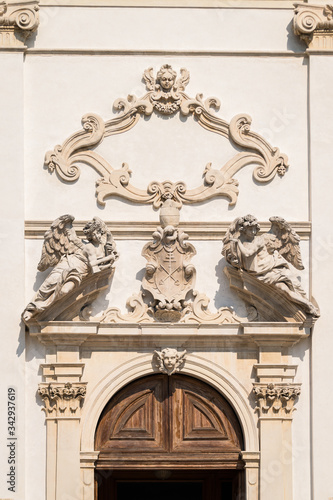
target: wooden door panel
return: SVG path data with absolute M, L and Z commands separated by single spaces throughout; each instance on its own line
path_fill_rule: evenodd
M 95 449 L 100 451 L 97 468 L 115 467 L 117 463 L 119 468 L 154 467 L 169 467 L 173 468 L 196 467 L 201 463 L 205 467 L 221 467 L 223 463 L 229 468 L 235 468 L 242 465 L 238 455 L 242 448 L 242 434 L 237 418 L 228 402 L 216 391 L 201 381 L 182 375 L 169 376 L 160 374 L 146 377 L 131 384 L 113 397 L 103 412 L 96 431 Z
M 171 386 L 170 391 L 172 395 L 171 402 L 171 421 L 172 433 L 171 440 L 173 452 L 214 453 L 239 453 L 242 445 L 242 437 L 240 427 L 232 409 L 225 399 L 213 389 L 198 380 L 194 382 L 186 377 L 174 376 L 170 382 Z
M 162 375 L 147 380 L 134 383 L 129 388 L 118 393 L 107 406 L 102 415 L 96 435 L 96 447 L 101 451 L 101 455 L 114 454 L 118 452 L 142 453 L 149 451 L 167 451 L 167 425 L 166 418 L 168 413 L 166 407 L 168 403 L 167 383 Z

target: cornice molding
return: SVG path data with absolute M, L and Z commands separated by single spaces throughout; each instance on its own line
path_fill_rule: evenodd
M 0 50 L 24 48 L 26 39 L 38 28 L 39 22 L 39 12 L 38 0 L 30 0 L 26 1 L 9 3 L 5 1 L 0 2 Z
M 152 232 L 156 229 L 156 222 L 146 221 L 129 222 L 127 221 L 105 221 L 105 222 L 116 240 L 148 240 L 151 236 Z M 231 223 L 225 221 L 217 222 L 195 222 L 197 221 L 185 222 L 182 221 L 181 228 L 188 234 L 191 239 L 198 240 L 212 240 L 220 241 L 225 235 Z M 27 220 L 25 223 L 25 239 L 43 239 L 45 232 L 49 229 L 52 222 L 51 220 Z M 311 233 L 311 222 L 305 221 L 293 221 L 292 226 L 302 240 L 308 240 Z M 73 225 L 78 236 L 83 238 L 83 228 L 87 221 L 74 220 Z M 266 221 L 260 221 L 260 226 L 263 232 L 269 231 L 270 223 Z
M 293 25 L 295 34 L 299 36 L 307 45 L 309 50 L 328 52 L 333 52 L 333 5 L 319 5 L 299 3 L 295 3 L 295 11 Z

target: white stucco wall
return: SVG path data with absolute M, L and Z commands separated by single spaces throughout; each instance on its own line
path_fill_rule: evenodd
M 19 460 L 18 491 L 14 494 L 7 491 L 5 474 L 0 475 L 0 497 L 16 500 L 45 500 L 45 420 L 36 391 L 41 375 L 38 366 L 44 359 L 44 347 L 31 337 L 26 343 L 18 319 L 44 277 L 36 271 L 42 244 L 42 239 L 23 240 L 23 220 L 50 221 L 65 213 L 71 213 L 79 220 L 90 220 L 95 214 L 107 221 L 158 221 L 158 214 L 150 206 L 136 205 L 120 200 L 107 200 L 105 208 L 98 207 L 95 197 L 96 172 L 83 164 L 80 179 L 73 184 L 61 182 L 54 172 L 51 176 L 43 167 L 45 153 L 81 128 L 81 117 L 88 112 L 99 114 L 104 120 L 117 116 L 111 107 L 115 99 L 129 94 L 144 95 L 146 90 L 141 80 L 143 71 L 152 65 L 155 72 L 166 62 L 176 70 L 185 67 L 191 72 L 191 80 L 185 91 L 192 97 L 201 92 L 205 97 L 216 96 L 222 103 L 217 115 L 228 121 L 240 112 L 252 116 L 252 128 L 289 157 L 290 168 L 283 178 L 276 177 L 266 185 L 256 183 L 252 177 L 253 166 L 236 173 L 240 190 L 237 205 L 231 209 L 223 198 L 181 208 L 181 220 L 203 222 L 231 221 L 250 212 L 263 221 L 276 214 L 295 222 L 313 220 L 312 244 L 304 240 L 301 245 L 304 262 L 313 262 L 301 274 L 305 289 L 310 287 L 322 310 L 322 317 L 317 323 L 312 341 L 305 340 L 293 348 L 293 362 L 299 365 L 295 381 L 303 384 L 293 423 L 294 457 L 294 500 L 329 500 L 333 495 L 329 458 L 329 428 L 327 416 L 333 409 L 328 394 L 331 337 L 330 332 L 330 274 L 331 239 L 328 234 L 331 197 L 329 188 L 331 84 L 333 71 L 330 56 L 304 56 L 304 44 L 291 33 L 292 9 L 91 8 L 54 6 L 41 8 L 41 23 L 37 33 L 30 38 L 25 56 L 0 52 L 0 61 L 6 77 L 0 80 L 1 108 L 0 136 L 3 140 L 2 214 L 10 213 L 10 225 L 6 214 L 1 220 L 2 249 L 5 256 L 2 282 L 4 290 L 2 369 L 2 405 L 9 385 L 17 385 L 19 395 Z M 141 118 L 136 127 L 126 133 L 107 138 L 97 149 L 117 169 L 126 161 L 132 170 L 132 183 L 143 189 L 153 180 L 185 181 L 189 187 L 196 187 L 208 162 L 219 168 L 235 151 L 225 139 L 199 127 L 191 117 L 180 119 L 179 114 L 165 120 L 155 114 L 149 118 Z M 229 288 L 221 269 L 221 241 L 192 241 L 196 249 L 197 289 L 209 295 L 212 307 L 232 306 L 240 316 L 245 315 L 245 306 Z M 120 256 L 111 289 L 98 300 L 95 307 L 96 314 L 111 305 L 124 311 L 126 299 L 139 290 L 145 259 L 140 255 L 145 240 L 117 241 Z M 200 354 L 226 366 L 250 390 L 254 377 L 250 370 L 256 357 L 237 358 L 236 350 L 229 356 L 218 356 L 209 351 Z M 95 383 L 97 366 L 106 374 L 108 362 L 116 362 L 117 356 L 98 352 L 85 358 L 87 367 L 84 375 Z M 6 440 L 6 414 L 0 412 L 0 442 Z M 7 468 L 7 450 L 3 445 L 0 450 L 1 471 Z M 122 362 L 132 354 L 122 353 Z M 309 103 L 312 123 L 309 129 Z

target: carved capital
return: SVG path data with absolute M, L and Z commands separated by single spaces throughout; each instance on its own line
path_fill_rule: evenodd
M 294 28 L 294 33 L 304 40 L 310 49 L 325 51 L 333 51 L 333 5 L 315 5 L 299 3 L 295 3 Z
M 39 13 L 38 0 L 31 0 L 33 1 L 9 3 L 5 1 L 0 2 L 0 50 L 6 48 L 11 48 L 24 47 L 26 39 L 38 28 L 39 22 Z
M 45 411 L 46 417 L 52 417 L 56 418 L 61 417 L 80 417 L 82 404 L 86 394 L 86 383 L 65 383 L 49 384 L 43 383 L 39 385 L 38 393 L 44 401 L 45 407 L 42 411 Z
M 268 384 L 254 384 L 253 390 L 257 403 L 256 411 L 258 411 L 260 418 L 287 418 L 291 419 L 293 411 L 295 410 L 294 405 L 296 400 L 301 393 L 300 384 L 275 384 L 272 383 Z

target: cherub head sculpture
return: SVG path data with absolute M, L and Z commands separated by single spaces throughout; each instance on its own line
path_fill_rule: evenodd
M 170 375 L 174 374 L 176 372 L 180 371 L 185 362 L 186 350 L 180 353 L 176 349 L 170 348 L 166 348 L 161 351 L 154 351 L 156 358 L 156 362 L 157 361 L 156 365 L 161 372 Z
M 177 74 L 172 68 L 170 65 L 166 64 L 161 67 L 156 76 L 156 83 L 159 84 L 162 89 L 163 90 L 169 92 L 172 88 L 174 85 L 176 80 Z

